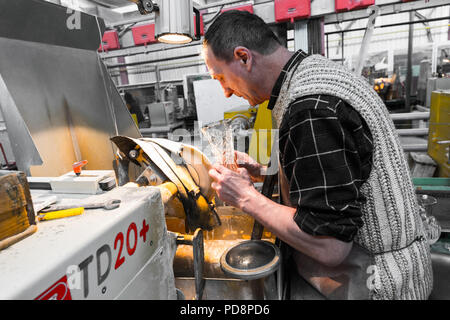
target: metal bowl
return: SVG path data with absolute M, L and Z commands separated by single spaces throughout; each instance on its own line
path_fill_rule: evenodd
M 224 273 L 231 277 L 246 280 L 252 280 L 264 277 L 272 273 L 278 269 L 280 262 L 280 252 L 279 248 L 270 242 L 261 240 L 249 240 L 240 243 L 227 249 L 222 255 L 220 261 L 221 267 Z

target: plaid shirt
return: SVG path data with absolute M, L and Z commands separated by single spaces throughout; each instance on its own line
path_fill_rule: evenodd
M 359 190 L 362 184 L 368 179 L 372 165 L 372 138 L 366 123 L 354 109 L 344 101 L 334 96 L 316 95 L 298 98 L 287 107 L 280 125 L 279 138 L 280 162 L 289 183 L 289 198 L 291 203 L 298 205 L 294 218 L 301 230 L 315 236 L 331 236 L 346 242 L 352 241 L 362 224 L 360 204 L 365 200 Z M 272 92 L 272 96 L 268 107 L 273 108 L 286 75 L 288 71 L 307 55 L 303 52 L 298 50 L 285 66 Z

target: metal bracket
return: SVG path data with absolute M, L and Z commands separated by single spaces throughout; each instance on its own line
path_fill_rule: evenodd
M 416 17 L 420 19 L 418 20 L 423 20 L 423 23 L 426 28 L 427 35 L 428 41 L 428 42 L 433 43 L 433 39 L 432 34 L 430 29 L 429 24 L 427 21 L 428 18 L 417 11 L 414 12 Z
M 380 8 L 379 7 L 374 5 L 375 6 L 371 6 L 366 10 L 371 13 L 368 19 L 367 28 L 365 33 L 363 39 L 360 50 L 359 56 L 359 60 L 356 68 L 355 69 L 355 74 L 360 75 L 362 71 L 364 62 L 367 54 L 368 48 L 373 32 L 375 24 L 376 19 L 378 16 L 380 12 Z
M 177 245 L 181 244 L 192 245 L 193 247 L 194 276 L 195 278 L 195 288 L 196 292 L 195 299 L 198 300 L 202 300 L 205 284 L 205 278 L 203 277 L 204 263 L 204 248 L 203 233 L 201 229 L 197 228 L 193 235 L 182 234 L 178 234 L 176 241 Z

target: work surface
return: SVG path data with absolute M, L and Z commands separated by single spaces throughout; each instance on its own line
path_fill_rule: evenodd
M 103 200 L 108 199 L 121 199 L 120 207 L 112 210 L 98 209 L 85 210 L 82 215 L 54 220 L 38 222 L 38 232 L 0 252 L 0 299 L 109 299 L 120 298 L 171 299 L 176 297 L 172 268 L 166 268 L 171 262 L 176 248 L 175 241 L 167 231 L 164 218 L 164 211 L 159 189 L 151 187 L 133 188 L 118 187 L 104 194 L 92 196 L 80 195 L 54 194 L 50 191 L 32 190 L 33 197 L 46 194 L 62 198 Z

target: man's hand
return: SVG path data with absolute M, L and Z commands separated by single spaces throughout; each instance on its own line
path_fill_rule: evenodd
M 233 171 L 219 164 L 215 164 L 209 172 L 209 174 L 214 181 L 211 186 L 216 192 L 219 198 L 226 203 L 237 208 L 242 208 L 244 204 L 249 198 L 253 194 L 258 192 L 252 184 L 250 176 L 245 168 L 238 168 L 237 171 Z
M 239 168 L 245 168 L 250 176 L 253 182 L 262 182 L 264 179 L 264 174 L 266 170 L 266 167 L 260 164 L 252 158 L 247 154 L 242 152 L 236 151 L 235 152 L 235 162 Z
M 329 266 L 337 266 L 342 262 L 351 250 L 352 243 L 346 243 L 331 237 L 327 237 L 313 236 L 302 231 L 296 223 L 293 218 L 296 213 L 297 209 L 279 204 L 264 196 L 254 188 L 249 175 L 245 168 L 238 168 L 237 171 L 233 171 L 221 165 L 215 164 L 209 173 L 214 181 L 211 185 L 216 192 L 220 199 L 228 204 L 237 208 L 250 215 L 258 221 L 279 238 L 287 243 L 295 249 L 302 252 L 323 264 Z

